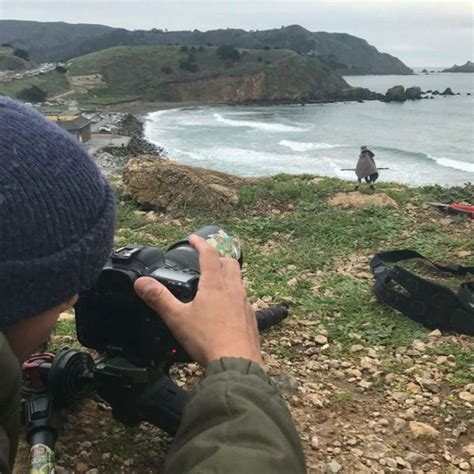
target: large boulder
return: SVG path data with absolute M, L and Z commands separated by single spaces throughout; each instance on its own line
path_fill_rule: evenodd
M 408 87 L 405 92 L 405 96 L 407 100 L 418 100 L 422 98 L 422 92 L 420 87 Z
M 402 102 L 406 100 L 405 88 L 401 85 L 397 85 L 387 90 L 384 99 L 387 102 Z
M 191 209 L 209 211 L 224 211 L 230 209 L 238 203 L 239 195 L 238 191 L 241 186 L 253 181 L 249 178 L 242 178 L 220 172 L 209 170 L 204 168 L 182 165 L 155 155 L 144 155 L 129 160 L 124 169 L 123 178 L 126 193 L 145 208 L 151 210 L 166 211 L 176 209 Z

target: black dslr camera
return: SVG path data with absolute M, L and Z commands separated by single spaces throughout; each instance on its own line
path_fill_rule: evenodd
M 134 281 L 141 276 L 148 276 L 162 283 L 182 302 L 190 302 L 197 292 L 200 273 L 198 254 L 186 238 L 175 243 L 165 252 L 150 246 L 127 246 L 113 252 L 92 288 L 82 293 L 76 306 L 76 328 L 79 341 L 85 346 L 99 352 L 94 358 L 87 352 L 68 349 L 56 355 L 48 353 L 36 354 L 23 364 L 24 415 L 28 442 L 33 446 L 38 444 L 53 447 L 57 437 L 54 416 L 59 410 L 87 396 L 96 394 L 111 405 L 113 417 L 128 425 L 135 425 L 143 421 L 148 421 L 173 435 L 180 425 L 183 408 L 188 398 L 187 392 L 178 386 L 169 376 L 169 370 L 174 363 L 192 360 L 177 342 L 160 317 L 143 302 L 134 291 Z M 236 258 L 242 266 L 240 245 L 236 239 L 217 226 L 206 226 L 195 232 L 215 247 L 221 255 Z M 285 306 L 277 306 L 256 311 L 257 328 L 262 331 L 282 321 L 289 314 Z
M 156 247 L 144 246 L 128 246 L 115 250 L 101 272 L 94 287 L 82 293 L 76 308 L 76 322 L 78 339 L 85 346 L 96 350 L 109 356 L 122 356 L 135 364 L 148 367 L 158 361 L 170 363 L 189 361 L 189 357 L 178 344 L 162 320 L 136 294 L 133 286 L 136 279 L 142 276 L 148 276 L 155 279 L 164 285 L 182 302 L 190 302 L 195 296 L 199 280 L 199 261 L 197 251 L 189 244 L 186 238 L 175 243 L 165 253 Z M 220 252 L 237 259 L 242 265 L 242 258 L 238 241 L 226 233 L 222 228 L 215 226 L 206 226 L 194 232 L 214 244 Z

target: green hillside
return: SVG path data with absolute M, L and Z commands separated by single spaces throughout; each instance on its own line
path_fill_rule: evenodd
M 11 20 L 0 20 L 0 42 L 7 42 L 27 50 L 35 61 L 46 62 L 62 60 L 117 46 L 160 45 L 232 45 L 239 48 L 256 49 L 270 48 L 291 49 L 306 55 L 315 57 L 342 74 L 410 74 L 414 72 L 397 58 L 379 51 L 363 39 L 344 33 L 312 32 L 298 25 L 292 25 L 284 27 L 258 31 L 246 31 L 242 29 L 222 29 L 206 31 L 164 31 L 160 29 L 130 31 L 122 28 L 112 28 L 100 25 L 70 24 L 59 22 L 42 23 L 38 22 L 26 22 Z
M 315 59 L 304 57 L 292 50 L 239 50 L 238 58 L 222 58 L 217 47 L 136 46 L 132 47 L 116 47 L 90 54 L 74 59 L 67 64 L 68 72 L 73 87 L 90 101 L 104 102 L 109 98 L 114 100 L 131 97 L 145 100 L 237 102 L 267 100 L 296 100 L 333 97 L 342 90 L 350 87 L 340 76 Z
M 45 74 L 8 82 L 0 82 L 0 93 L 12 97 L 18 97 L 18 95 L 23 89 L 33 87 L 31 86 L 36 86 L 46 91 L 48 99 L 66 92 L 70 91 L 70 84 L 65 74 L 58 72 L 54 70 Z
M 19 71 L 27 69 L 31 67 L 31 62 L 24 59 L 15 55 L 15 48 L 8 46 L 2 45 L 4 46 L 0 46 L 0 71 Z

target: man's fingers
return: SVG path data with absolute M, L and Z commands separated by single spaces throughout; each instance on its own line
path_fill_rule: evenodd
M 167 322 L 168 318 L 182 309 L 183 303 L 178 300 L 166 287 L 152 278 L 148 277 L 142 277 L 135 281 L 134 287 L 136 292 L 144 302 L 162 317 L 165 322 Z
M 241 277 L 241 273 L 240 266 L 238 261 L 232 258 L 227 258 L 221 257 L 220 260 L 221 264 L 222 272 L 224 276 L 229 283 L 237 285 L 242 286 Z
M 200 270 L 201 274 L 200 279 L 200 283 L 207 283 L 210 281 L 221 281 L 221 266 L 219 256 L 217 250 L 208 243 L 201 237 L 193 234 L 189 238 L 189 243 L 197 250 L 199 257 Z

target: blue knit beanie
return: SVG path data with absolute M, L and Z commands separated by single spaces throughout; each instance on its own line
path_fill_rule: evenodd
M 115 200 L 112 189 L 100 172 L 94 161 L 72 135 L 64 131 L 30 107 L 0 96 L 0 330 L 66 302 L 72 295 L 89 287 L 95 279 L 110 253 L 114 234 Z

